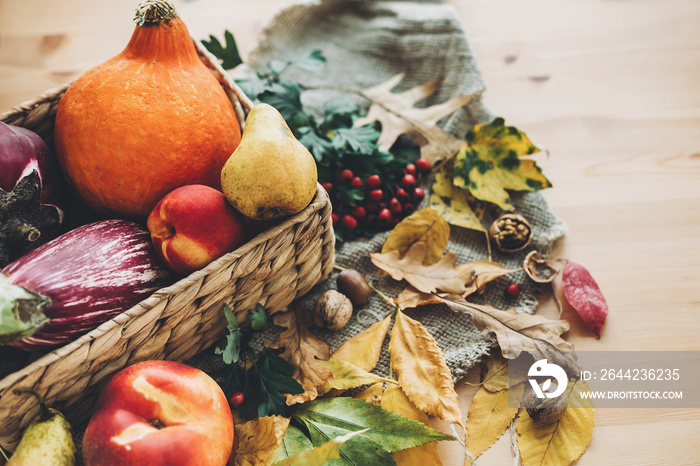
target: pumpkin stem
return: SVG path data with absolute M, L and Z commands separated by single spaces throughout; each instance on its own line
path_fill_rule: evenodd
M 174 5 L 167 0 L 143 0 L 136 9 L 136 13 L 134 21 L 138 26 L 142 26 L 146 24 L 159 24 L 179 17 L 175 9 Z

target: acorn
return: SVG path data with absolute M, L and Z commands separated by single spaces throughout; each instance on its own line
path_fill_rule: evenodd
M 535 423 L 540 424 L 549 424 L 560 420 L 564 413 L 568 405 L 568 397 L 566 393 L 554 398 L 538 398 L 534 391 L 529 391 L 525 396 L 523 402 L 527 412 Z
M 336 281 L 338 290 L 349 298 L 352 303 L 359 306 L 367 303 L 372 294 L 372 290 L 364 277 L 361 273 L 354 269 L 345 269 L 338 274 Z

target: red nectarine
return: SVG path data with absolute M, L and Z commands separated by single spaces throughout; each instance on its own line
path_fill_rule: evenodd
M 99 396 L 91 419 L 85 432 L 82 445 L 83 456 L 86 466 L 132 465 L 169 466 L 200 464 L 210 466 L 222 466 L 226 464 L 232 450 L 234 435 L 234 425 L 227 398 L 214 380 L 201 370 L 180 363 L 169 361 L 144 361 L 127 367 L 115 375 L 107 384 Z
M 156 252 L 163 262 L 174 270 L 183 273 L 189 273 L 202 268 L 214 260 L 235 249 L 246 241 L 246 229 L 243 215 L 234 209 L 226 199 L 223 193 L 213 188 L 202 185 L 188 185 L 173 190 L 159 201 L 148 217 L 147 224 Z

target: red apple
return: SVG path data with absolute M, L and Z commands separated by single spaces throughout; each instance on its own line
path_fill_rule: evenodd
M 127 367 L 116 374 L 107 384 L 99 396 L 91 419 L 85 432 L 82 445 L 83 457 L 86 466 L 132 465 L 169 466 L 200 464 L 212 466 L 225 465 L 231 453 L 234 439 L 234 424 L 227 399 L 222 390 L 212 378 L 199 369 L 172 361 L 143 361 Z
M 148 217 L 147 224 L 156 252 L 163 262 L 175 271 L 189 273 L 202 268 L 214 260 L 235 249 L 246 241 L 246 229 L 243 215 L 232 207 L 222 192 L 204 185 L 188 185 L 173 190 L 160 200 Z

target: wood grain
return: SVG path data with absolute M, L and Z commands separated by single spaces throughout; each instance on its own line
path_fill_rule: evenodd
M 700 350 L 700 241 L 700 27 L 700 3 L 696 0 L 529 0 L 451 0 L 460 15 L 487 82 L 486 104 L 550 151 L 538 160 L 555 187 L 544 194 L 554 213 L 568 224 L 569 234 L 557 245 L 556 254 L 583 264 L 593 273 L 608 301 L 611 311 L 600 341 L 592 336 L 572 313 L 563 314 L 573 322 L 568 337 L 581 350 Z M 0 113 L 70 79 L 121 50 L 133 27 L 130 21 L 136 1 L 48 0 L 0 1 Z M 597 409 L 593 441 L 577 465 L 691 465 L 700 464 L 700 410 Z M 285 0 L 233 1 L 229 0 L 174 1 L 195 37 L 220 36 L 226 28 L 233 30 L 245 57 L 262 25 Z M 504 437 L 478 460 L 479 465 L 513 464 L 508 437 Z M 445 465 L 463 465 L 464 455 L 457 444 L 442 442 L 439 446 Z M 460 406 L 465 414 L 475 387 L 459 384 Z M 543 297 L 541 312 L 553 316 L 557 311 L 549 293 Z M 449 432 L 449 426 L 436 421 L 435 426 Z M 466 379 L 476 383 L 475 372 Z

